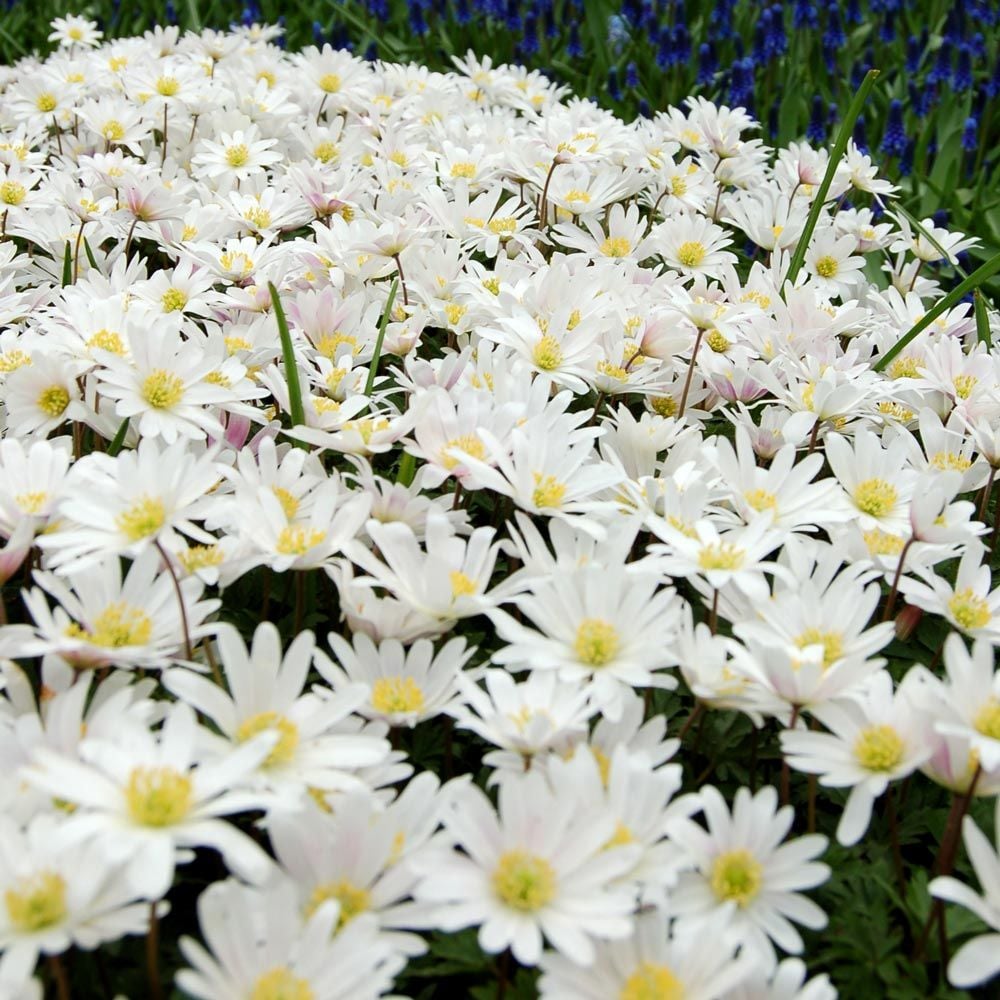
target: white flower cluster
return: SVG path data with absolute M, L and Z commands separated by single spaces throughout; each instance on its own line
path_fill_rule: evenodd
M 25 570 L 24 614 L 0 631 L 4 687 L 0 716 L 0 993 L 33 997 L 37 958 L 142 932 L 165 908 L 177 867 L 215 848 L 233 877 L 207 888 L 198 905 L 204 946 L 185 938 L 178 985 L 193 997 L 316 1000 L 380 997 L 426 944 L 420 932 L 478 927 L 481 949 L 541 968 L 540 995 L 554 999 L 834 997 L 826 976 L 807 979 L 797 925 L 821 929 L 827 917 L 804 893 L 827 879 L 820 834 L 787 839 L 795 817 L 773 787 L 739 790 L 730 804 L 710 785 L 682 795 L 684 758 L 651 694 L 684 684 L 697 714 L 716 707 L 779 723 L 787 765 L 850 791 L 837 838 L 857 843 L 888 785 L 916 771 L 962 795 L 1000 792 L 1000 593 L 992 589 L 984 523 L 1000 457 L 1000 355 L 979 341 L 969 305 L 944 312 L 881 372 L 875 365 L 943 293 L 930 267 L 975 241 L 878 210 L 892 189 L 853 145 L 838 168 L 796 282 L 784 280 L 829 158 L 804 144 L 768 150 L 747 114 L 698 100 L 631 124 L 561 93 L 540 75 L 467 57 L 452 74 L 364 61 L 328 47 L 284 54 L 271 28 L 179 36 L 173 28 L 105 44 L 86 20 L 56 23 L 57 54 L 0 71 L 0 399 L 0 581 Z M 332 631 L 323 646 L 297 620 L 288 649 L 266 620 L 247 644 L 231 623 L 230 594 L 270 594 L 294 573 L 295 601 Z M 897 684 L 878 656 L 922 612 L 947 625 L 943 672 L 916 666 Z M 1000 929 L 1000 867 L 972 825 L 986 902 L 952 879 L 934 885 Z M 408 764 L 399 733 L 447 724 L 440 776 Z M 972 943 L 953 962 L 955 983 L 981 982 L 998 971 L 998 949 Z M 453 769 L 451 726 L 487 771 L 491 796 Z M 272 284 L 288 321 L 292 353 L 284 353 Z

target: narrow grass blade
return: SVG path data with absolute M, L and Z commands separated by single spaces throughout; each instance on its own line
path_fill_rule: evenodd
M 188 0 L 186 5 L 191 29 L 196 32 L 200 32 L 202 28 L 202 23 L 198 8 L 197 0 Z
M 964 278 L 968 278 L 968 273 L 957 261 L 953 262 L 950 259 L 951 255 L 913 215 L 898 202 L 893 202 L 893 210 L 899 212 L 919 234 L 931 244 L 958 272 Z
M 96 259 L 88 240 L 84 237 L 84 247 L 87 258 L 91 268 L 100 273 L 100 270 Z
M 992 347 L 988 309 L 983 295 L 981 289 L 977 288 L 974 292 L 974 306 L 978 340 L 986 344 L 988 348 Z
M 278 291 L 272 283 L 268 281 L 268 287 L 279 331 L 282 347 L 282 352 L 289 395 L 289 406 L 290 416 L 293 426 L 305 424 L 305 418 L 298 370 L 292 340 Z M 296 442 L 299 447 L 306 448 L 305 442 Z
M 985 281 L 1000 270 L 1000 254 L 997 254 L 965 279 L 947 295 L 935 303 L 931 309 L 874 364 L 874 370 L 881 371 L 921 332 L 933 323 L 937 318 L 957 304 L 968 293 L 975 290 Z
M 386 329 L 391 313 L 398 285 L 398 277 L 394 277 L 389 290 L 386 306 L 380 321 L 374 354 L 369 368 L 369 372 L 365 387 L 365 395 L 370 396 L 373 388 L 382 349 Z
M 63 262 L 61 283 L 63 287 L 70 286 L 73 282 L 73 270 L 72 249 L 68 240 L 65 245 Z
M 115 457 L 122 449 L 129 426 L 129 418 L 125 418 L 122 422 L 107 450 L 107 454 L 111 457 Z
M 856 121 L 880 72 L 875 68 L 867 73 L 850 106 L 842 123 L 830 156 L 827 169 L 813 202 L 804 228 L 791 259 L 785 281 L 790 285 L 794 285 L 795 280 L 804 263 L 806 252 L 817 224 L 838 166 L 844 155 Z

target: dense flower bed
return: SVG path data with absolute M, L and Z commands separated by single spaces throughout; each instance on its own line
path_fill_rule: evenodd
M 0 446 L 0 565 L 9 622 L 0 632 L 4 687 L 0 721 L 0 994 L 36 997 L 46 976 L 60 996 L 89 995 L 80 955 L 99 948 L 102 987 L 159 996 L 169 976 L 188 996 L 360 1000 L 449 978 L 468 994 L 616 999 L 834 997 L 821 886 L 864 868 L 885 838 L 895 965 L 923 996 L 931 961 L 959 988 L 988 981 L 1000 968 L 997 940 L 966 920 L 951 941 L 942 899 L 961 904 L 1000 932 L 1000 860 L 975 821 L 1000 790 L 1000 681 L 994 676 L 1000 597 L 992 588 L 987 521 L 1000 450 L 1000 374 L 987 323 L 962 302 L 898 345 L 944 293 L 935 269 L 975 241 L 894 212 L 891 187 L 853 143 L 838 166 L 797 275 L 786 279 L 829 157 L 806 144 L 767 149 L 746 112 L 699 101 L 629 124 L 521 69 L 465 59 L 452 74 L 364 61 L 329 47 L 285 55 L 267 27 L 181 37 L 171 28 L 101 46 L 86 21 L 56 22 L 63 51 L 10 77 L 0 101 L 0 368 L 6 432 Z M 962 832 L 985 897 L 953 877 Z M 927 805 L 919 825 L 906 824 L 905 797 Z M 144 959 L 119 940 L 146 934 Z

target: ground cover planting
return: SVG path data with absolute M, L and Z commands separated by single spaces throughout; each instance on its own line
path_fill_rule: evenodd
M 280 48 L 280 28 L 253 25 L 183 34 L 170 26 L 105 42 L 94 22 L 70 15 L 51 25 L 52 53 L 8 69 L 0 99 L 0 538 L 0 996 L 249 998 L 253 1000 L 445 996 L 654 1000 L 990 997 L 1000 972 L 1000 862 L 995 811 L 1000 784 L 1000 595 L 994 587 L 1000 384 L 989 283 L 1000 267 L 987 235 L 935 221 L 855 140 L 857 114 L 880 94 L 878 72 L 864 74 L 829 140 L 773 142 L 747 108 L 695 96 L 646 115 L 621 117 L 524 66 L 464 54 L 449 69 L 371 60 L 330 45 Z

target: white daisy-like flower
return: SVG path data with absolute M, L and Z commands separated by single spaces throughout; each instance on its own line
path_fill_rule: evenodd
M 667 832 L 679 849 L 686 852 L 692 871 L 681 874 L 679 884 L 671 896 L 671 906 L 682 927 L 702 929 L 724 927 L 732 931 L 748 954 L 767 969 L 777 965 L 774 944 L 793 955 L 802 951 L 803 944 L 793 922 L 818 930 L 826 925 L 826 914 L 800 892 L 820 885 L 830 876 L 829 866 L 813 860 L 826 849 L 826 837 L 810 834 L 782 844 L 793 822 L 794 810 L 789 806 L 778 809 L 778 792 L 769 785 L 753 795 L 746 787 L 737 790 L 731 813 L 722 795 L 712 786 L 700 790 L 708 830 L 686 818 L 672 821 Z

